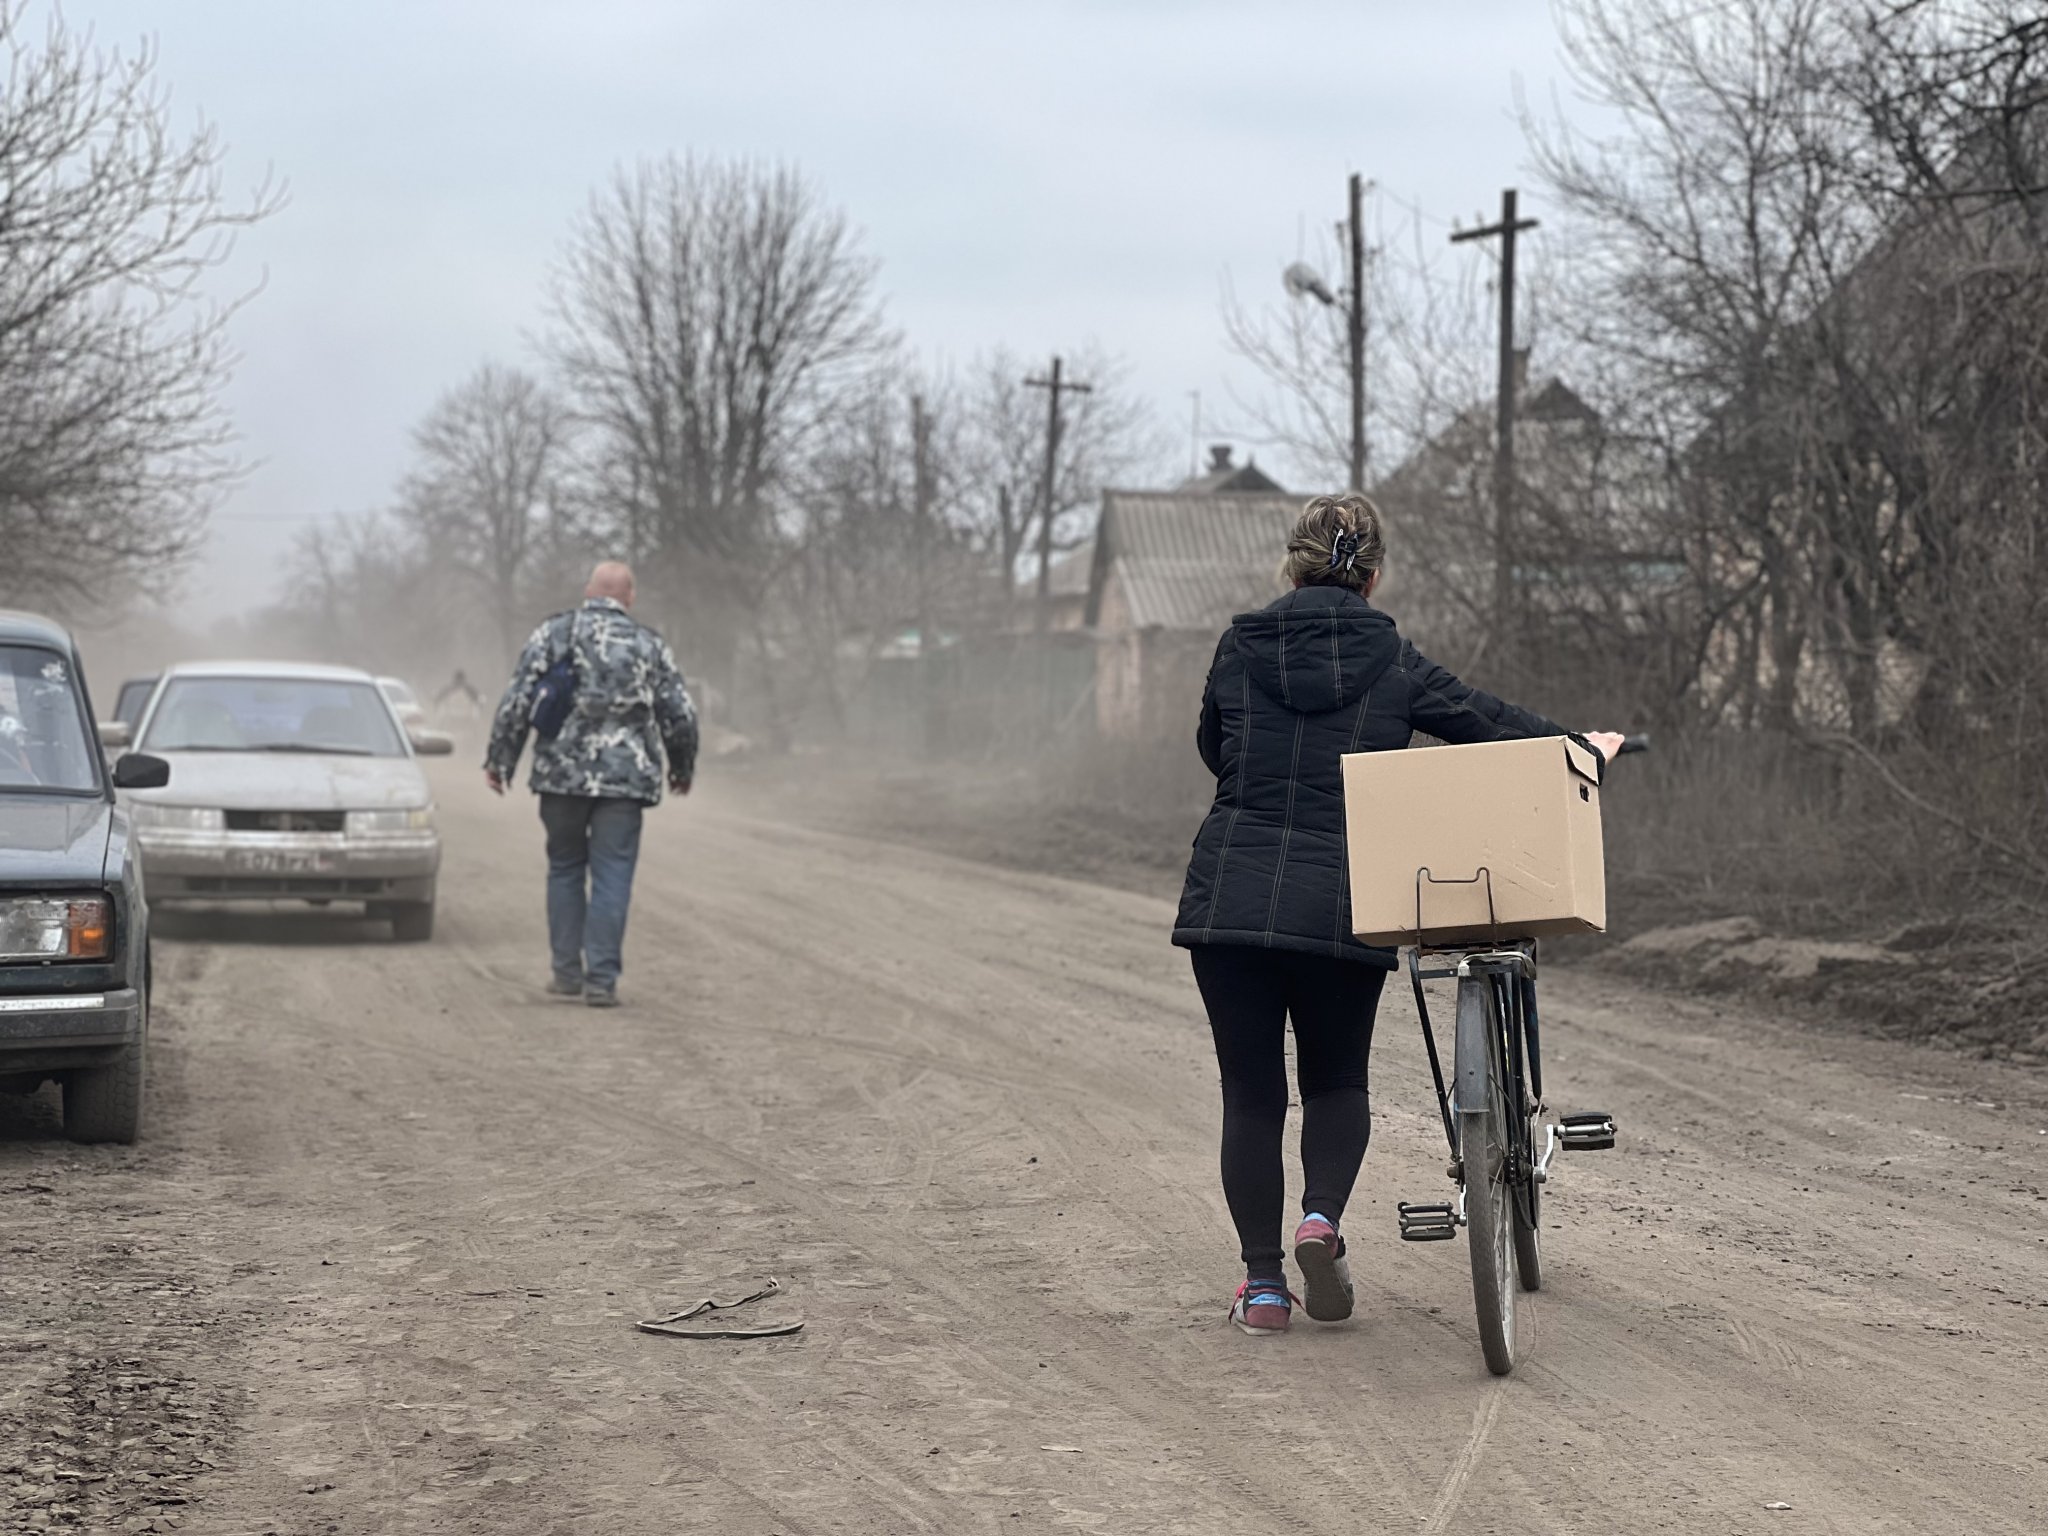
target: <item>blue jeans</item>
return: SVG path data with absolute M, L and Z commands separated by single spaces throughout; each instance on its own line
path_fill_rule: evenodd
M 548 859 L 547 908 L 553 969 L 557 980 L 604 991 L 615 987 L 622 969 L 622 947 L 645 807 L 639 800 L 543 794 L 539 796 Z

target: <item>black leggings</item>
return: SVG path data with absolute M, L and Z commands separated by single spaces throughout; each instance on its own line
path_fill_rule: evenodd
M 1191 949 L 1195 976 L 1209 1015 L 1221 1073 L 1223 1106 L 1221 1162 L 1223 1187 L 1249 1275 L 1262 1280 L 1282 1277 L 1284 1194 L 1282 1139 L 1289 1098 L 1285 1066 L 1285 1028 L 1291 1014 L 1302 1107 L 1301 1151 L 1305 1180 L 1303 1211 L 1339 1220 L 1352 1191 L 1370 1136 L 1367 1065 L 1375 1016 L 1386 972 L 1365 963 L 1303 953 L 1241 946 L 1207 945 Z

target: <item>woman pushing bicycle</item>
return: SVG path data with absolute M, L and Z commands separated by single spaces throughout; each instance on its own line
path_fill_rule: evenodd
M 1351 936 L 1341 757 L 1350 752 L 1405 749 L 1416 729 L 1456 745 L 1567 734 L 1565 727 L 1468 686 L 1420 655 L 1370 599 L 1385 561 L 1384 533 L 1376 506 L 1356 494 L 1310 500 L 1288 541 L 1282 575 L 1293 589 L 1265 609 L 1236 617 L 1221 639 L 1205 685 L 1197 748 L 1217 780 L 1216 796 L 1194 843 L 1172 941 L 1188 949 L 1212 1029 L 1223 1084 L 1222 1181 L 1247 1272 L 1229 1315 L 1247 1334 L 1272 1335 L 1287 1329 L 1293 1303 L 1284 1274 L 1282 1137 L 1288 1100 L 1284 1036 L 1292 1020 L 1302 1113 L 1303 1217 L 1292 1238 L 1308 1316 L 1325 1322 L 1347 1318 L 1354 1302 L 1340 1223 L 1370 1138 L 1367 1063 L 1377 1005 L 1395 951 L 1363 945 Z M 1610 759 L 1622 744 L 1618 733 L 1582 737 Z

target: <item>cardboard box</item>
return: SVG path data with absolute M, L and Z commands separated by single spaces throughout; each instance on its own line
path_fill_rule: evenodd
M 1564 737 L 1350 754 L 1342 758 L 1353 931 L 1360 940 L 1379 945 L 1418 943 L 1443 945 L 1603 931 L 1606 917 L 1598 761 L 1593 753 Z

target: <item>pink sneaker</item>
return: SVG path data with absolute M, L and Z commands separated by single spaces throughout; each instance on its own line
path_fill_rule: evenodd
M 1285 1333 L 1289 1324 L 1293 1299 L 1282 1283 L 1247 1279 L 1238 1289 L 1229 1318 L 1242 1332 L 1255 1337 L 1267 1337 Z
M 1321 1215 L 1311 1214 L 1298 1226 L 1294 1240 L 1294 1254 L 1303 1276 L 1306 1313 L 1314 1320 L 1326 1322 L 1341 1321 L 1353 1315 L 1354 1293 L 1343 1243 L 1334 1225 Z

